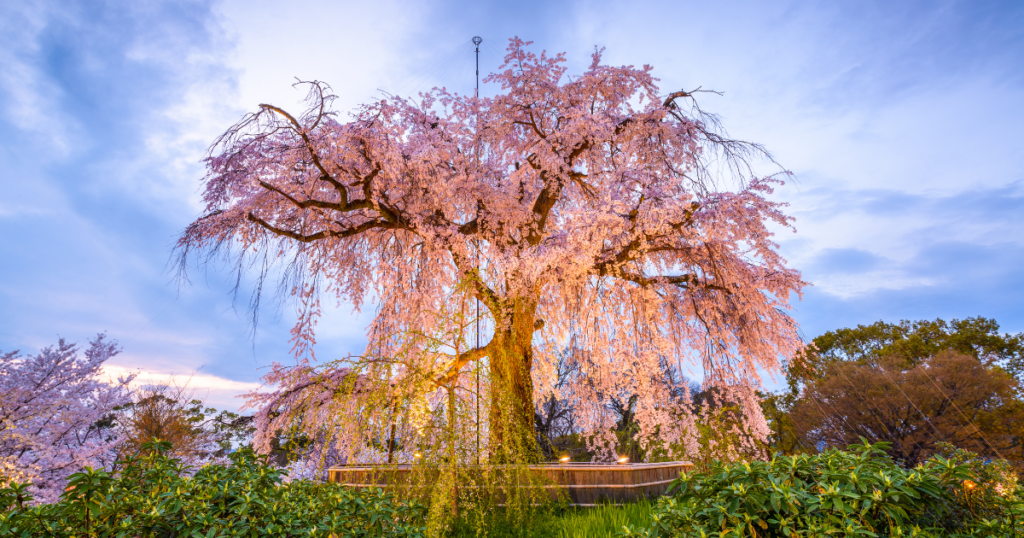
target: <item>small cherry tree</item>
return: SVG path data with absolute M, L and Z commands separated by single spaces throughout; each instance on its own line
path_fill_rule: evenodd
M 55 347 L 45 347 L 37 355 L 23 356 L 16 352 L 0 353 L 0 471 L 4 471 L 0 481 L 33 482 L 38 501 L 53 503 L 63 490 L 67 477 L 86 466 L 107 467 L 116 460 L 119 440 L 112 416 L 114 409 L 131 401 L 128 387 L 132 378 L 121 378 L 111 383 L 101 378 L 101 365 L 119 352 L 116 342 L 106 340 L 105 335 L 99 334 L 81 356 L 75 344 L 60 339 Z
M 256 441 L 267 448 L 274 433 L 301 417 L 311 437 L 324 436 L 341 422 L 359 426 L 338 438 L 343 460 L 378 442 L 395 423 L 387 415 L 399 409 L 414 431 L 416 410 L 434 404 L 423 392 L 463 397 L 466 410 L 483 394 L 484 450 L 534 446 L 534 406 L 551 393 L 567 394 L 580 409 L 578 426 L 593 434 L 594 447 L 611 451 L 615 419 L 605 402 L 638 394 L 635 416 L 641 439 L 657 438 L 678 450 L 692 450 L 696 409 L 673 395 L 665 371 L 689 372 L 740 405 L 746 426 L 756 439 L 768 434 L 755 395 L 762 371 L 777 371 L 779 356 L 790 356 L 800 343 L 788 311 L 790 297 L 805 284 L 779 254 L 768 225 L 792 226 L 782 204 L 766 198 L 783 175 L 757 176 L 751 160 L 770 157 L 761 146 L 727 138 L 715 117 L 700 110 L 691 90 L 661 94 L 649 67 L 608 67 L 597 50 L 587 71 L 567 78 L 564 57 L 528 52 L 528 43 L 514 38 L 501 69 L 484 80 L 502 87 L 494 98 L 474 98 L 436 89 L 413 100 L 389 96 L 360 107 L 344 122 L 331 112 L 332 95 L 326 83 L 310 82 L 309 108 L 300 116 L 266 104 L 224 133 L 211 148 L 205 185 L 206 213 L 185 229 L 177 245 L 182 268 L 193 251 L 234 256 L 240 271 L 256 262 L 261 268 L 259 289 L 275 261 L 285 263 L 284 286 L 301 304 L 294 335 L 298 365 L 276 366 L 267 379 L 280 390 L 253 396 L 260 428 Z M 315 327 L 325 295 L 360 307 L 369 299 L 377 304 L 365 355 L 325 373 L 310 362 Z M 476 313 L 467 303 L 479 302 L 483 327 L 480 343 L 449 322 L 452 312 Z M 559 356 L 568 348 L 575 375 L 570 383 L 555 384 Z M 390 394 L 383 405 L 369 405 L 367 382 Z

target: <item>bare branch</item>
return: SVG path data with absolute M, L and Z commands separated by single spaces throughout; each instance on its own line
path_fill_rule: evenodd
M 373 229 L 401 229 L 402 227 L 386 221 L 374 220 L 367 221 L 357 226 L 351 227 L 336 231 L 324 230 L 311 234 L 301 234 L 276 227 L 250 212 L 246 214 L 246 219 L 279 236 L 287 237 L 305 243 L 310 243 L 319 240 L 332 237 L 345 238 Z

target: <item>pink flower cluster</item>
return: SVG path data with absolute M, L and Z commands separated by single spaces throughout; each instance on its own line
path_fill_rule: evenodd
M 117 457 L 118 436 L 111 415 L 115 408 L 130 401 L 129 383 L 132 378 L 120 378 L 115 381 L 103 381 L 100 368 L 104 362 L 119 352 L 117 344 L 100 333 L 81 356 L 75 344 L 60 339 L 57 345 L 45 348 L 35 355 L 23 356 L 16 351 L 0 355 L 0 472 L 4 473 L 0 480 L 32 481 L 37 501 L 52 502 L 59 496 L 69 475 L 87 466 L 98 468 L 109 466 Z

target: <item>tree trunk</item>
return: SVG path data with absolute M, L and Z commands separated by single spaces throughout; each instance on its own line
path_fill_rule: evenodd
M 537 300 L 532 298 L 515 298 L 505 313 L 505 323 L 499 325 L 496 337 L 499 343 L 499 351 L 490 357 L 491 401 L 489 421 L 490 431 L 490 452 L 492 460 L 510 462 L 522 462 L 535 460 L 537 452 L 531 371 L 532 367 L 532 340 L 535 329 L 535 319 Z

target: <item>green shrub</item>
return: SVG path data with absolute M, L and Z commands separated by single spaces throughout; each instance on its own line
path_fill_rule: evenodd
M 770 461 L 732 464 L 715 463 L 705 472 L 693 472 L 679 478 L 671 486 L 670 495 L 660 499 L 654 508 L 650 528 L 625 532 L 626 536 L 645 537 L 794 537 L 1003 536 L 1024 536 L 1024 520 L 1021 516 L 1022 501 L 1019 488 L 1000 491 L 999 500 L 960 497 L 980 481 L 978 468 L 939 455 L 915 469 L 903 469 L 886 456 L 883 443 L 872 445 L 865 443 L 844 451 L 832 449 L 816 455 L 778 456 Z M 968 500 L 986 505 L 967 509 Z
M 68 488 L 57 503 L 32 506 L 23 483 L 0 489 L 0 537 L 111 537 L 172 538 L 334 536 L 338 538 L 359 537 L 420 537 L 424 535 L 423 520 L 425 512 L 418 504 L 401 502 L 381 490 L 353 490 L 336 485 L 301 481 L 283 483 L 281 471 L 266 465 L 248 448 L 230 455 L 231 465 L 208 465 L 199 469 L 190 477 L 181 462 L 166 455 L 170 443 L 147 443 L 141 455 L 119 462 L 120 471 L 114 474 L 88 469 L 69 478 Z
M 942 442 L 937 444 L 939 454 L 928 463 L 935 465 L 955 465 L 967 469 L 967 478 L 958 484 L 954 484 L 946 490 L 950 499 L 949 508 L 953 521 L 975 522 L 972 526 L 980 535 L 991 536 L 1002 534 L 1012 536 L 1011 530 L 1015 531 L 1017 536 L 1024 536 L 1024 495 L 1017 475 L 1010 464 L 1003 460 L 987 460 L 969 451 L 957 448 L 950 444 Z

